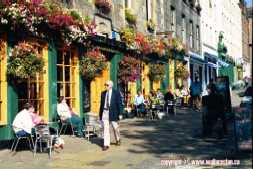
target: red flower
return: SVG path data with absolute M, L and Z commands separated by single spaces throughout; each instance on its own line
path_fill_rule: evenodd
M 50 16 L 49 19 L 49 25 L 53 28 L 55 29 L 60 28 L 66 27 L 74 24 L 74 21 L 72 17 L 66 14 L 54 14 Z

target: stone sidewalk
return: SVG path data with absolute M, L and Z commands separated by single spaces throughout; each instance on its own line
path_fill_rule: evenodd
M 112 145 L 109 150 L 105 152 L 101 151 L 101 147 L 102 140 L 98 138 L 94 138 L 89 142 L 86 140 L 63 135 L 65 142 L 65 148 L 59 152 L 54 152 L 50 160 L 46 153 L 38 154 L 34 159 L 32 152 L 28 151 L 19 151 L 14 155 L 9 153 L 8 149 L 0 150 L 0 168 L 3 169 L 103 169 L 141 169 L 188 168 L 238 168 L 242 169 L 247 168 L 251 168 L 251 156 L 239 155 L 234 153 L 233 133 L 230 128 L 230 135 L 225 139 L 219 139 L 213 138 L 204 140 L 200 137 L 201 129 L 201 116 L 200 112 L 195 112 L 188 109 L 181 109 L 176 116 L 171 116 L 166 119 L 157 121 L 153 121 L 142 119 L 128 119 L 121 121 L 120 126 L 121 126 L 122 144 L 121 146 Z M 237 159 L 241 160 L 239 166 L 219 167 L 192 166 L 188 165 L 172 166 L 161 166 L 161 159 L 178 160 L 203 160 L 222 159 Z

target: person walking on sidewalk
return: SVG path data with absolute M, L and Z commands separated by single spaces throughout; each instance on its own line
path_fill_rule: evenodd
M 207 88 L 209 94 L 207 96 L 203 96 L 202 103 L 203 107 L 205 107 L 204 111 L 205 109 L 203 120 L 203 136 L 208 136 L 212 134 L 214 126 L 217 122 L 219 118 L 222 120 L 223 135 L 226 134 L 227 134 L 227 124 L 224 110 L 225 106 L 224 100 L 222 96 L 223 95 L 218 94 L 217 91 L 215 84 L 209 84 Z
M 119 92 L 113 89 L 113 82 L 111 81 L 107 81 L 105 84 L 106 90 L 101 93 L 101 99 L 99 115 L 101 122 L 102 120 L 103 126 L 103 131 L 104 141 L 102 150 L 105 151 L 109 149 L 110 145 L 110 124 L 112 125 L 116 139 L 116 145 L 120 145 L 120 134 L 118 120 L 119 122 L 119 116 L 122 110 L 122 104 L 121 97 Z
M 200 82 L 198 77 L 196 77 L 194 82 L 191 84 L 190 89 L 190 94 L 192 102 L 192 105 L 194 109 L 200 110 L 201 95 L 202 91 L 202 87 L 201 82 Z

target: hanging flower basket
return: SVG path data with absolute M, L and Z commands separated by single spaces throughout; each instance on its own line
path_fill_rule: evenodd
M 131 24 L 135 25 L 136 24 L 137 16 L 133 14 L 132 13 L 130 9 L 126 9 L 125 12 L 125 18 L 128 23 Z
M 165 76 L 166 69 L 166 65 L 164 64 L 149 64 L 149 73 L 148 75 L 151 81 L 160 81 L 164 80 Z
M 24 42 L 22 42 L 15 46 L 11 52 L 11 55 L 9 60 L 8 65 L 7 73 L 12 77 L 14 77 L 20 79 L 25 79 L 37 77 L 36 76 L 37 73 L 41 73 L 43 70 L 44 64 L 44 60 L 40 57 L 38 55 L 33 46 L 28 43 Z
M 95 4 L 97 8 L 99 8 L 102 12 L 106 14 L 110 13 L 110 12 L 112 8 L 112 4 L 111 0 L 95 0 Z
M 120 30 L 120 37 L 123 42 L 125 42 L 128 47 L 133 48 L 134 48 L 135 44 L 135 40 L 136 34 L 133 28 L 127 27 L 123 28 Z
M 137 59 L 131 56 L 127 55 L 128 56 L 124 56 L 124 58 L 119 62 L 118 71 L 118 75 L 119 81 L 120 83 L 127 84 L 129 82 L 133 82 L 137 80 L 140 76 L 140 60 Z
M 139 51 L 143 53 L 144 55 L 148 54 L 152 52 L 152 47 L 149 40 L 143 33 L 139 32 L 136 33 L 135 41 L 137 45 Z
M 106 69 L 107 65 L 106 63 L 106 59 L 105 57 L 98 48 L 94 48 L 96 49 L 89 50 L 85 55 L 86 56 L 81 57 L 80 64 L 80 71 L 83 77 L 87 80 L 92 80 L 97 76 L 101 75 L 102 71 Z
M 188 72 L 183 64 L 178 64 L 180 65 L 177 65 L 175 72 L 175 76 L 178 78 L 184 79 L 188 79 L 189 75 L 190 75 L 189 72 Z

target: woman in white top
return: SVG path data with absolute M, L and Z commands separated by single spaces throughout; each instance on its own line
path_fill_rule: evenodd
M 62 95 L 59 99 L 59 103 L 57 105 L 57 112 L 60 117 L 62 121 L 71 122 L 76 132 L 76 136 L 79 137 L 83 137 L 83 122 L 81 118 L 74 112 L 73 112 L 71 108 L 67 105 L 66 100 Z

